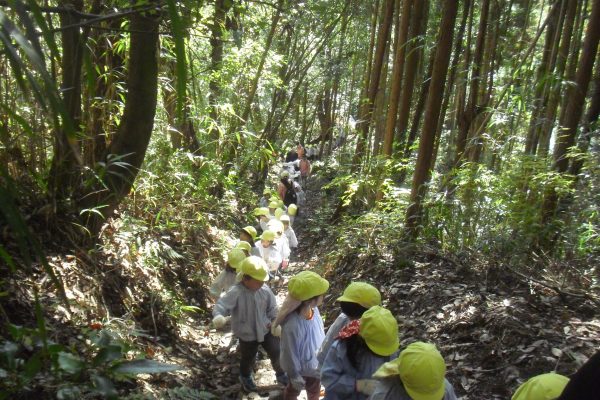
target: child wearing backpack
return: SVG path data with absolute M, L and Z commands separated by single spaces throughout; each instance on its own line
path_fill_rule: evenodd
M 272 321 L 276 318 L 277 312 L 276 298 L 271 290 L 264 283 L 268 278 L 266 266 L 263 260 L 254 256 L 245 259 L 241 266 L 241 270 L 239 278 L 240 282 L 234 285 L 217 303 L 213 311 L 213 324 L 218 330 L 225 325 L 227 316 L 231 315 L 232 330 L 234 335 L 238 338 L 240 343 L 239 348 L 241 354 L 239 379 L 243 390 L 247 392 L 256 392 L 257 388 L 252 373 L 259 344 L 267 352 L 276 375 L 277 382 L 283 385 L 287 384 L 288 380 L 280 364 L 280 339 L 271 333 Z
M 306 389 L 308 400 L 318 400 L 320 395 L 320 383 L 318 365 L 316 353 L 324 337 L 323 322 L 319 312 L 318 306 L 322 304 L 324 293 L 329 289 L 329 282 L 312 271 L 302 271 L 291 278 L 288 284 L 288 294 L 272 326 L 272 331 L 277 333 L 281 324 L 281 365 L 289 378 L 289 382 L 284 391 L 284 400 L 296 400 L 302 389 Z
M 381 296 L 379 291 L 373 286 L 364 282 L 352 282 L 347 286 L 342 295 L 335 300 L 340 303 L 341 312 L 336 319 L 328 329 L 325 339 L 319 351 L 318 355 L 319 365 L 323 364 L 330 348 L 342 328 L 351 322 L 360 319 L 365 312 L 371 307 L 381 305 Z
M 360 319 L 354 320 L 344 327 L 338 334 L 336 339 L 328 353 L 321 370 L 321 381 L 325 389 L 325 400 L 343 400 L 347 399 L 366 400 L 373 390 L 376 383 L 371 377 L 384 363 L 396 358 L 399 345 L 398 332 L 398 323 L 390 311 L 379 306 L 373 306 L 363 314 Z

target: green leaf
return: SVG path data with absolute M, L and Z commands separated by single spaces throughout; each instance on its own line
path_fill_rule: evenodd
M 91 378 L 95 388 L 97 392 L 101 394 L 105 398 L 110 399 L 114 399 L 118 398 L 118 393 L 112 381 L 105 377 L 100 375 L 93 375 Z
M 34 377 L 40 372 L 42 368 L 41 354 L 42 353 L 38 352 L 31 357 L 25 364 L 24 369 L 24 374 L 21 374 L 29 381 Z
M 76 374 L 82 371 L 84 364 L 80 358 L 70 353 L 64 352 L 60 352 L 58 359 L 59 367 L 65 371 L 71 374 Z
M 184 368 L 178 365 L 162 363 L 157 361 L 143 359 L 145 360 L 140 360 L 126 361 L 120 364 L 113 368 L 113 370 L 115 373 L 136 375 L 144 373 L 145 374 L 152 374 L 157 373 L 170 372 L 182 369 Z
M 105 363 L 108 363 L 115 360 L 123 358 L 121 347 L 117 345 L 111 345 L 102 348 L 98 353 L 94 359 L 92 363 L 95 367 Z
M 202 309 L 196 306 L 183 306 L 182 305 L 181 310 L 191 312 L 201 312 L 202 310 Z

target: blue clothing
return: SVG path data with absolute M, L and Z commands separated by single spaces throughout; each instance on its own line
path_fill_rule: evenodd
M 317 307 L 313 308 L 314 314 L 312 319 L 308 320 L 295 311 L 288 315 L 282 324 L 281 347 L 281 366 L 291 380 L 304 376 L 317 378 L 320 376 L 316 354 L 325 336 L 323 322 Z
M 342 400 L 346 399 L 367 400 L 367 395 L 356 391 L 355 386 L 357 380 L 362 379 L 370 379 L 375 372 L 386 362 L 390 361 L 398 356 L 397 352 L 390 356 L 383 357 L 366 350 L 357 355 L 358 369 L 354 368 L 350 362 L 347 353 L 347 341 L 343 340 L 335 340 L 328 353 L 321 371 L 321 382 L 326 391 L 325 400 Z
M 277 315 L 278 310 L 275 296 L 269 287 L 264 285 L 256 291 L 250 290 L 240 282 L 233 286 L 226 294 L 219 299 L 215 305 L 213 312 L 213 317 L 219 315 L 226 316 L 231 315 L 232 333 L 241 340 L 263 342 L 265 336 L 270 330 L 270 325 Z
M 320 370 L 327 356 L 329 350 L 335 340 L 341 329 L 351 321 L 349 317 L 345 314 L 341 313 L 336 319 L 332 325 L 328 328 L 327 333 L 323 342 L 318 352 L 317 357 L 319 364 L 319 368 Z
M 371 400 L 413 400 L 406 392 L 398 375 L 393 376 L 381 379 L 374 392 L 368 399 Z M 444 396 L 441 400 L 457 400 L 453 387 L 447 379 L 445 379 L 445 391 Z

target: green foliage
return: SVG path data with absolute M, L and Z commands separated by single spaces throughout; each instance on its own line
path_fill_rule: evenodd
M 95 394 L 107 399 L 115 399 L 119 397 L 115 383 L 139 374 L 154 374 L 179 370 L 179 366 L 146 359 L 127 359 L 134 350 L 127 342 L 120 339 L 111 331 L 104 329 L 100 330 L 88 329 L 84 330 L 85 339 L 74 346 L 66 346 L 49 340 L 44 330 L 28 328 L 9 324 L 8 329 L 12 339 L 0 341 L 0 375 L 2 379 L 0 399 L 7 399 L 11 396 L 27 392 L 40 383 L 47 387 L 57 387 L 57 399 L 76 399 L 88 394 Z M 47 346 L 41 344 L 47 341 Z

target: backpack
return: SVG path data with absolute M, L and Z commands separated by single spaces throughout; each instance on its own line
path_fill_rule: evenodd
M 286 206 L 288 206 L 293 203 L 293 204 L 297 204 L 297 195 L 294 189 L 293 184 L 288 184 L 290 185 L 286 185 L 286 190 L 283 201 Z

